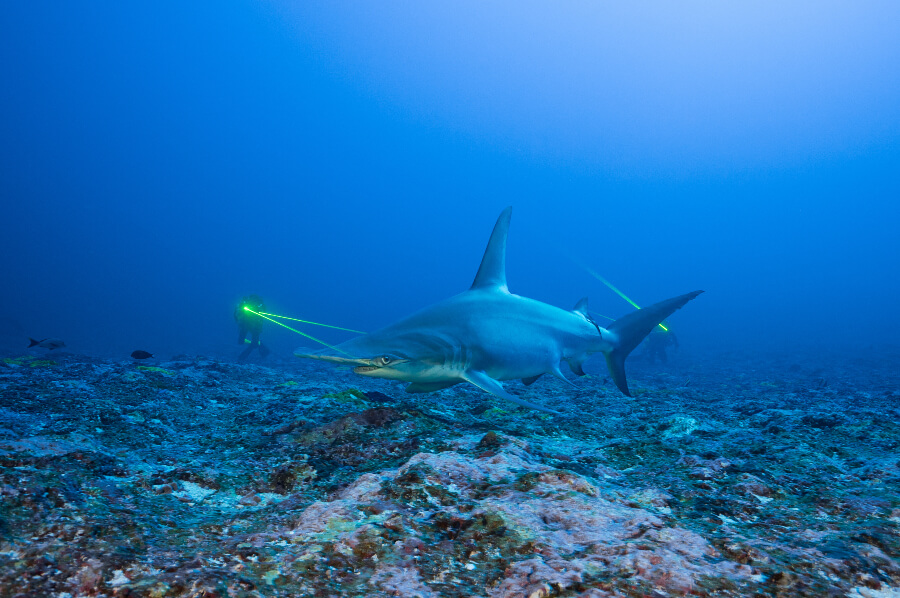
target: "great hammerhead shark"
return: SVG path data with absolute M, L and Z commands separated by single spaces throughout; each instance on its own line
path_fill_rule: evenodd
M 412 393 L 432 392 L 467 381 L 487 392 L 530 408 L 553 413 L 550 409 L 521 399 L 505 390 L 500 381 L 521 379 L 527 386 L 547 372 L 569 383 L 560 370 L 560 364 L 565 361 L 576 375 L 583 376 L 582 364 L 592 353 L 603 352 L 613 381 L 623 394 L 630 396 L 624 368 L 625 359 L 650 331 L 671 314 L 704 291 L 696 291 L 672 298 L 635 311 L 613 322 L 606 328 L 599 326 L 589 315 L 586 297 L 569 311 L 532 299 L 510 293 L 507 286 L 505 261 L 511 207 L 506 207 L 496 222 L 473 284 L 468 290 L 425 308 L 380 330 L 353 339 L 335 347 L 334 354 L 295 352 L 298 356 L 357 366 L 352 371 L 362 375 L 410 382 L 405 391 Z

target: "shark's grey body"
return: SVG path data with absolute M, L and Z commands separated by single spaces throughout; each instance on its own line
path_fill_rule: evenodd
M 499 382 L 519 378 L 528 385 L 546 372 L 566 380 L 559 367 L 565 361 L 575 374 L 584 375 L 582 364 L 592 353 L 603 352 L 614 381 L 623 393 L 629 395 L 624 370 L 624 359 L 656 325 L 702 291 L 686 294 L 634 312 L 603 328 L 595 324 L 588 315 L 586 298 L 570 312 L 545 303 L 510 293 L 506 285 L 505 256 L 511 208 L 506 208 L 496 223 L 474 282 L 469 290 L 430 306 L 376 332 L 358 337 L 340 345 L 330 354 L 296 352 L 299 356 L 355 365 L 355 373 L 410 382 L 406 392 L 428 392 L 467 382 L 495 395 L 535 409 L 550 411 L 544 407 L 525 401 L 507 392 Z

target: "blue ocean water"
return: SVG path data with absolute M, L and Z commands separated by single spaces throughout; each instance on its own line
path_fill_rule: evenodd
M 162 354 L 235 355 L 233 307 L 247 293 L 261 294 L 272 312 L 362 330 L 374 330 L 420 307 L 468 288 L 494 220 L 507 204 L 514 207 L 508 262 L 511 291 L 567 308 L 588 294 L 593 309 L 616 318 L 632 308 L 583 269 L 594 269 L 642 305 L 699 288 L 707 293 L 671 319 L 685 348 L 700 352 L 785 350 L 869 351 L 897 340 L 900 72 L 895 3 L 766 3 L 743 6 L 667 5 L 424 4 L 232 2 L 127 6 L 112 2 L 52 7 L 7 2 L 0 23 L 0 98 L 3 285 L 4 349 L 17 350 L 26 336 L 63 338 L 74 353 L 115 357 L 139 348 Z M 286 359 L 302 338 L 271 325 L 263 338 Z M 315 329 L 328 343 L 344 340 L 343 333 Z
M 618 3 L 261 1 L 46 4 L 14 0 L 0 8 L 0 596 L 109 596 L 492 596 L 900 596 L 900 319 L 897 315 L 900 207 L 900 6 L 895 2 Z M 507 351 L 496 381 L 467 362 L 468 383 L 417 395 L 396 380 L 360 376 L 344 364 L 297 358 L 294 349 L 347 342 L 355 333 L 296 320 L 371 332 L 471 286 L 496 219 L 512 205 L 506 268 L 510 291 L 569 310 L 585 295 L 600 324 L 668 298 L 704 291 L 665 321 L 678 340 L 659 355 L 648 341 L 626 363 L 631 396 L 603 358 L 569 352 L 563 382 L 529 367 L 557 349 L 540 325 L 575 317 L 494 293 L 492 305 L 526 314 L 495 343 L 467 330 L 488 366 L 494 353 Z M 234 311 L 251 294 L 295 330 L 264 321 L 261 337 L 269 355 L 246 351 Z M 647 323 L 638 314 L 609 336 L 578 318 L 565 340 L 621 347 Z M 437 334 L 410 342 L 453 349 L 454 366 L 473 355 Z M 465 299 L 421 318 L 441 333 L 444 322 Z

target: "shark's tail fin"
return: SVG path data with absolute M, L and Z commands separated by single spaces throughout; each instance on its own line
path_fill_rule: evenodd
M 628 387 L 624 367 L 625 359 L 655 327 L 675 311 L 704 291 L 695 291 L 669 299 L 635 311 L 616 320 L 607 327 L 609 331 L 614 332 L 618 338 L 615 348 L 605 354 L 609 371 L 617 387 L 627 396 L 631 396 Z

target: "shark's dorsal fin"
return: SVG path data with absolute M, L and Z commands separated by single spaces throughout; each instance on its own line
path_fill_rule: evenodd
M 499 290 L 503 292 L 508 292 L 505 264 L 507 239 L 512 207 L 510 206 L 501 213 L 494 227 L 477 273 L 473 283 L 471 289 Z
M 588 297 L 584 297 L 579 300 L 575 306 L 572 311 L 586 318 L 588 317 Z

